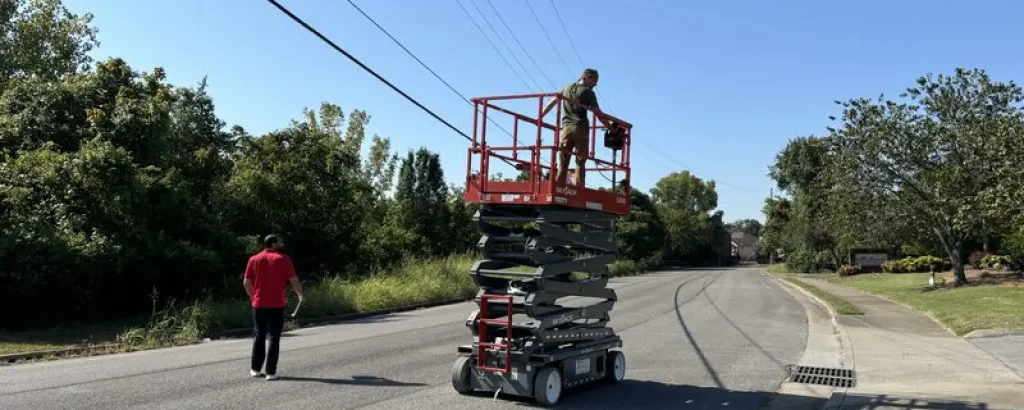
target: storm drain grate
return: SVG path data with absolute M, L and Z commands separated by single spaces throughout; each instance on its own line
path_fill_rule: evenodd
M 854 371 L 850 369 L 820 367 L 808 366 L 795 366 L 790 377 L 790 381 L 794 383 L 811 384 L 848 388 L 854 387 L 855 381 Z

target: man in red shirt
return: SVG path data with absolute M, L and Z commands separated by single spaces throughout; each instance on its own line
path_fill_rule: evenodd
M 284 321 L 284 311 L 287 304 L 286 296 L 287 284 L 290 282 L 301 303 L 304 299 L 302 288 L 296 274 L 290 257 L 280 252 L 284 245 L 284 241 L 276 235 L 269 235 L 263 240 L 264 250 L 250 257 L 244 274 L 243 285 L 250 298 L 253 309 L 253 318 L 256 330 L 256 335 L 253 346 L 250 374 L 253 377 L 263 377 L 261 370 L 266 363 L 266 380 L 273 380 L 277 378 L 276 374 L 279 351 L 279 343 Z M 269 349 L 267 349 L 266 340 L 268 333 L 270 337 Z

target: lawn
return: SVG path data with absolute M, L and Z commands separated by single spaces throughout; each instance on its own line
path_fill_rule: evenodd
M 835 276 L 828 278 L 829 281 L 856 288 L 865 292 L 888 298 L 900 302 L 927 313 L 959 335 L 963 335 L 975 330 L 1005 328 L 1024 328 L 1024 282 L 1015 280 L 998 282 L 977 277 L 968 278 L 976 283 L 959 288 L 946 287 L 934 289 L 928 289 L 928 273 L 918 274 L 866 274 L 842 278 Z M 982 281 L 990 283 L 977 284 Z

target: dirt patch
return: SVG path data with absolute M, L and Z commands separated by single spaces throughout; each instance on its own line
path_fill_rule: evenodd
M 991 270 L 980 270 L 970 269 L 965 272 L 969 282 L 964 286 L 1006 285 L 1004 286 L 1019 286 L 1024 287 L 1024 272 L 1001 271 Z M 953 287 L 953 273 L 951 272 L 944 272 L 940 275 L 945 279 L 944 283 L 946 287 Z

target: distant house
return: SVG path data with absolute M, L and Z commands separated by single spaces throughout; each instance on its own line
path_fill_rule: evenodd
M 749 233 L 740 231 L 731 232 L 732 256 L 738 258 L 742 261 L 748 261 L 757 259 L 759 241 L 759 237 Z

